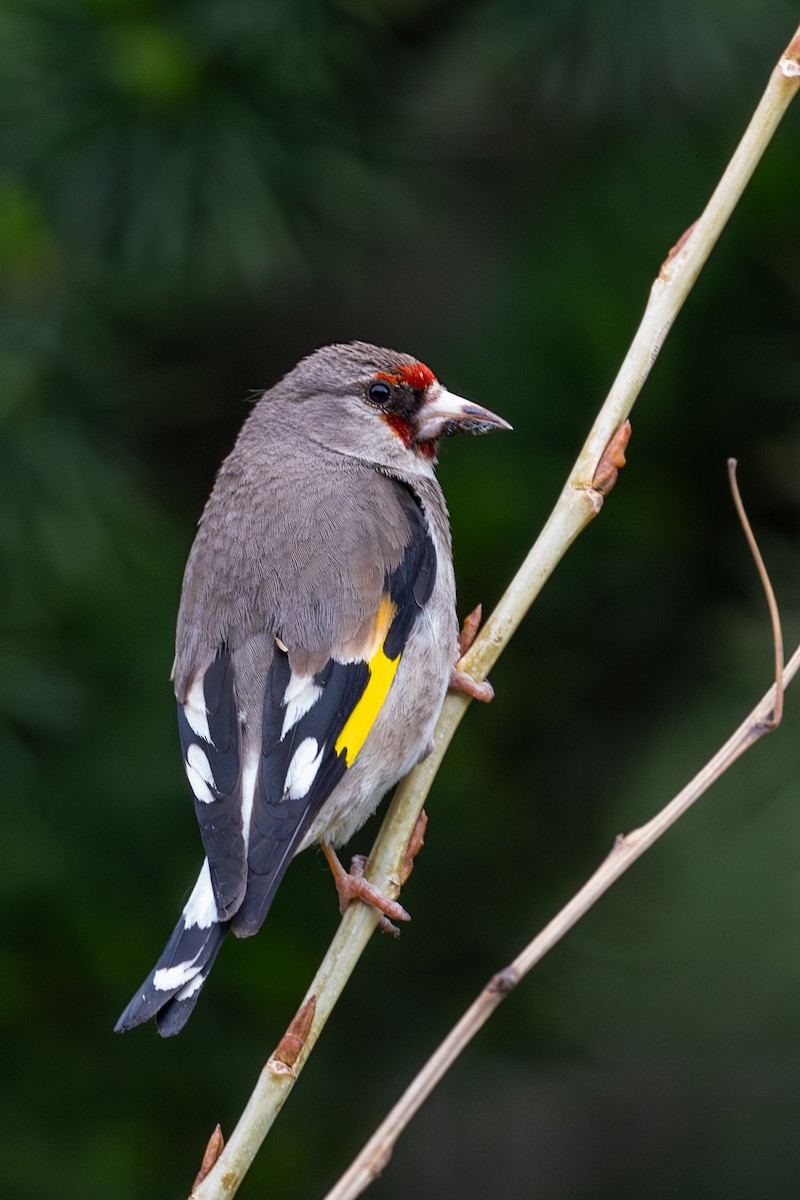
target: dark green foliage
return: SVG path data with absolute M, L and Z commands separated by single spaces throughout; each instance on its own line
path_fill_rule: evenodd
M 0 1192 L 17 1200 L 121 1200 L 185 1195 L 215 1121 L 230 1130 L 261 1064 L 287 1023 L 337 922 L 333 887 L 313 853 L 293 864 L 261 936 L 226 948 L 188 1030 L 166 1045 L 149 1028 L 115 1039 L 112 1023 L 165 940 L 201 858 L 180 763 L 168 675 L 181 570 L 212 475 L 246 413 L 245 402 L 316 345 L 357 336 L 418 354 L 453 388 L 507 416 L 515 434 L 445 445 L 441 474 L 452 512 L 462 609 L 494 603 L 546 515 L 626 347 L 661 259 L 704 204 L 798 18 L 789 0 L 635 3 L 631 0 L 381 0 L 6 0 L 0 11 L 0 748 L 4 801 L 0 1029 L 3 1039 Z M 727 496 L 725 458 L 739 457 L 742 488 L 783 604 L 789 645 L 800 630 L 797 542 L 800 469 L 797 111 L 790 113 L 677 325 L 635 412 L 630 464 L 600 519 L 570 552 L 495 672 L 496 703 L 469 715 L 429 801 L 429 841 L 403 898 L 415 918 L 399 943 L 373 943 L 242 1195 L 308 1199 L 332 1182 L 460 1009 L 594 868 L 618 831 L 640 824 L 698 769 L 769 683 L 771 650 L 763 601 Z M 785 729 L 760 746 L 619 886 L 506 1004 L 403 1140 L 375 1196 L 569 1198 L 794 1196 L 798 1174 L 800 940 L 797 697 L 789 693 Z

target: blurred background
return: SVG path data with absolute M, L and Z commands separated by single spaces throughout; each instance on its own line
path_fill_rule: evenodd
M 0 550 L 0 750 L 3 780 L 0 1191 L 15 1200 L 184 1197 L 215 1122 L 230 1132 L 260 1068 L 294 1010 L 338 922 L 333 887 L 318 853 L 295 862 L 259 937 L 227 946 L 190 1024 L 177 1041 L 160 1042 L 152 1026 L 115 1038 L 112 1025 L 170 932 L 202 857 L 178 751 L 169 669 L 182 570 L 202 504 L 253 396 L 317 345 L 360 337 L 416 354 L 450 387 L 507 416 L 515 433 L 446 443 L 439 472 L 451 508 L 461 612 L 496 602 L 546 516 L 636 327 L 652 279 L 669 248 L 702 209 L 799 17 L 789 0 L 308 0 L 5 0 L 0 11 Z M 780 599 L 790 649 L 800 634 L 800 222 L 800 110 L 790 112 L 669 339 L 636 410 L 629 465 L 599 519 L 575 544 L 493 673 L 496 702 L 470 710 L 430 798 L 428 843 L 402 898 L 415 918 L 398 942 L 375 938 L 240 1195 L 310 1200 L 332 1184 L 415 1071 L 477 991 L 563 903 L 605 855 L 616 833 L 643 823 L 700 767 L 770 684 L 772 650 L 764 601 L 728 496 L 725 459 L 737 455 L 743 492 Z M 800 800 L 797 695 L 790 691 L 784 729 L 760 744 L 617 886 L 503 1006 L 404 1137 L 374 1196 L 545 1198 L 796 1197 L 800 1165 Z M 366 851 L 378 826 L 373 821 L 352 844 Z

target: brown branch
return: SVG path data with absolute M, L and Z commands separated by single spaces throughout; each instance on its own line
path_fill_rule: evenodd
M 736 477 L 737 461 L 731 457 L 728 461 L 729 480 L 734 502 L 740 522 L 756 565 L 768 605 L 772 630 L 775 660 L 775 671 L 776 689 L 774 710 L 770 719 L 773 726 L 778 726 L 782 720 L 784 697 L 784 657 L 783 640 L 779 610 L 772 585 L 743 504 Z

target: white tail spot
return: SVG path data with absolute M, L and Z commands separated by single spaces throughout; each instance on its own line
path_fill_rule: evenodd
M 218 914 L 211 881 L 208 859 L 205 859 L 194 888 L 183 910 L 183 920 L 186 927 L 198 927 L 202 929 L 210 928 L 218 919 Z

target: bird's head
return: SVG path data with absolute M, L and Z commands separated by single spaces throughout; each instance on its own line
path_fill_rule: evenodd
M 502 418 L 490 411 L 450 392 L 442 386 L 428 367 L 418 361 L 399 362 L 388 370 L 379 370 L 367 381 L 364 394 L 367 404 L 378 410 L 382 419 L 405 448 L 430 459 L 435 459 L 440 439 L 458 432 L 484 433 L 496 428 L 511 429 L 510 425 Z
M 410 356 L 362 342 L 326 346 L 302 361 L 283 381 L 298 395 L 324 401 L 318 417 L 326 444 L 334 445 L 379 461 L 389 459 L 388 465 L 435 463 L 441 438 L 460 432 L 483 433 L 495 429 L 511 429 L 509 423 L 492 412 L 446 390 L 427 366 Z

